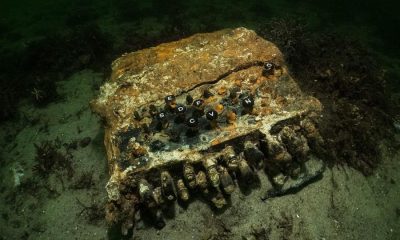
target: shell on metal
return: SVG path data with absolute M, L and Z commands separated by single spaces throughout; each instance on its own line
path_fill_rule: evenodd
M 286 146 L 282 143 L 276 138 L 271 138 L 270 141 L 267 142 L 268 146 L 268 150 L 269 160 L 272 161 L 277 164 L 284 164 L 288 163 L 292 161 L 292 157 L 290 153 L 287 151 Z
M 307 139 L 300 133 L 294 131 L 294 129 L 288 126 L 285 126 L 280 132 L 280 137 L 287 148 L 289 153 L 297 158 L 297 160 L 304 160 L 306 156 L 307 156 L 310 149 L 308 145 Z
M 140 179 L 139 184 L 139 195 L 142 202 L 148 202 L 153 198 L 152 194 L 153 188 L 148 182 L 148 181 L 144 179 Z
M 169 173 L 168 171 L 162 171 L 161 174 L 160 179 L 161 177 L 161 187 L 163 196 L 168 200 L 173 201 L 171 200 L 175 200 L 177 195 L 176 190 L 173 179 Z
M 162 191 L 161 187 L 156 187 L 155 189 L 154 187 L 153 193 L 153 197 L 156 205 L 160 206 L 161 205 L 165 202 Z
M 194 168 L 191 164 L 187 163 L 184 163 L 183 166 L 183 176 L 187 184 L 190 189 L 194 189 L 196 186 L 196 174 Z
M 218 170 L 220 177 L 221 186 L 223 190 L 226 194 L 230 194 L 234 191 L 235 187 L 235 184 L 227 169 L 226 168 L 222 166 L 218 166 Z
M 240 173 L 240 177 L 246 181 L 250 181 L 254 175 L 254 173 L 253 171 L 248 164 L 244 158 L 241 158 L 239 162 L 238 167 Z
M 247 161 L 253 166 L 258 169 L 260 169 L 263 167 L 264 163 L 265 157 L 264 153 L 259 150 L 257 146 L 253 142 L 248 140 L 244 144 L 244 155 Z
M 210 180 L 211 185 L 217 189 L 220 184 L 220 179 L 219 174 L 217 170 L 217 160 L 214 158 L 206 158 L 203 163 L 204 166 L 207 172 L 208 177 Z
M 184 201 L 185 201 L 189 200 L 189 196 L 190 196 L 188 188 L 186 187 L 183 180 L 182 179 L 178 179 L 177 182 L 177 191 L 180 199 Z
M 208 185 L 207 177 L 204 171 L 199 171 L 196 176 L 196 185 L 203 191 L 207 191 Z
M 225 164 L 230 171 L 234 171 L 238 170 L 239 163 L 239 159 L 232 146 L 227 146 L 222 150 L 220 154 Z

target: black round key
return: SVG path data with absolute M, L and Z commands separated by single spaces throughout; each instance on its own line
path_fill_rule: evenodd
M 267 70 L 271 70 L 274 66 L 272 63 L 268 62 L 264 65 L 264 68 Z
M 275 65 L 273 63 L 269 62 L 265 63 L 264 66 L 263 75 L 266 76 L 273 74 L 274 72 Z
M 198 126 L 198 119 L 194 117 L 191 117 L 187 119 L 186 124 L 187 126 L 193 128 Z
M 206 118 L 211 121 L 216 120 L 218 118 L 218 114 L 217 111 L 213 110 L 210 110 L 206 112 Z
M 174 101 L 175 100 L 175 96 L 173 95 L 169 95 L 165 97 L 165 102 L 168 104 Z
M 176 113 L 180 114 L 184 114 L 186 111 L 186 107 L 182 105 L 178 105 L 176 108 Z
M 204 101 L 205 100 L 199 99 L 198 99 L 193 102 L 193 106 L 197 107 L 201 107 L 203 105 Z
M 160 121 L 166 121 L 167 120 L 167 116 L 165 112 L 163 111 L 159 112 L 157 115 L 157 119 Z
M 245 108 L 252 108 L 254 104 L 254 101 L 252 97 L 246 97 L 244 98 L 243 98 L 242 102 L 242 106 Z

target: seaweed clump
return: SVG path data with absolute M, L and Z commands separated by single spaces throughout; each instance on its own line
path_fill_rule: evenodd
M 36 163 L 33 168 L 33 171 L 37 173 L 41 178 L 46 178 L 52 173 L 57 171 L 66 172 L 69 179 L 73 176 L 74 172 L 72 165 L 72 157 L 68 154 L 61 152 L 57 143 L 52 141 L 42 141 L 39 145 L 35 144 L 36 151 L 36 155 L 35 159 Z
M 260 35 L 276 44 L 283 52 L 292 72 L 302 89 L 318 98 L 324 105 L 323 120 L 319 127 L 322 137 L 326 139 L 324 149 L 323 158 L 328 160 L 331 164 L 344 163 L 359 170 L 365 175 L 370 175 L 379 162 L 378 141 L 388 136 L 391 122 L 388 116 L 389 109 L 385 94 L 385 82 L 384 71 L 370 51 L 358 41 L 334 33 L 311 33 L 301 19 L 291 18 L 273 19 L 259 30 Z

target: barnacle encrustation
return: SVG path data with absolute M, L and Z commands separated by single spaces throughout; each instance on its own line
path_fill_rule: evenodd
M 275 45 L 257 36 L 255 32 L 244 28 L 219 30 L 213 33 L 197 34 L 188 38 L 127 54 L 113 62 L 111 79 L 102 86 L 100 96 L 91 103 L 92 109 L 105 119 L 105 143 L 110 169 L 110 179 L 106 187 L 108 194 L 107 218 L 114 222 L 122 222 L 123 232 L 127 232 L 127 226 L 132 227 L 132 211 L 146 209 L 153 214 L 158 223 L 163 226 L 160 207 L 175 200 L 187 201 L 194 191 L 201 192 L 217 209 L 226 206 L 226 199 L 234 190 L 238 182 L 245 183 L 254 179 L 260 169 L 264 169 L 276 189 L 270 195 L 280 195 L 279 188 L 284 192 L 288 179 L 295 179 L 308 172 L 307 165 L 314 151 L 322 146 L 323 140 L 317 131 L 322 104 L 316 99 L 303 93 L 289 74 L 281 53 Z

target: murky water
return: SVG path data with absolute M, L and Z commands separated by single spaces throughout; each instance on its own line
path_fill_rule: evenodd
M 326 161 L 331 168 L 324 175 L 324 179 L 296 195 L 280 198 L 270 204 L 258 203 L 260 188 L 246 195 L 239 192 L 232 196 L 233 207 L 220 212 L 214 211 L 201 201 L 195 201 L 188 206 L 176 206 L 174 217 L 168 218 L 166 228 L 159 230 L 139 219 L 134 235 L 139 239 L 190 239 L 400 239 L 399 225 L 400 206 L 398 202 L 400 178 L 396 171 L 399 167 L 400 81 L 399 3 L 395 1 L 278 1 L 220 1 L 106 0 L 4 1 L 0 4 L 0 118 L 1 124 L 0 147 L 0 239 L 121 239 L 118 228 L 109 228 L 104 220 L 104 203 L 108 200 L 104 188 L 108 178 L 107 162 L 103 142 L 103 122 L 89 109 L 89 101 L 95 97 L 101 84 L 110 76 L 110 63 L 124 52 L 130 52 L 186 37 L 196 33 L 243 26 L 252 29 L 278 46 L 285 55 L 293 76 L 304 91 L 318 98 L 324 104 L 326 120 L 322 127 L 326 138 Z

